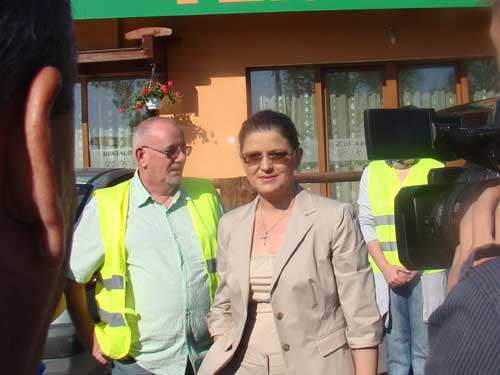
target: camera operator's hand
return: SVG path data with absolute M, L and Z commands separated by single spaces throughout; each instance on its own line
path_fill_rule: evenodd
M 500 186 L 496 186 L 488 188 L 482 192 L 478 199 L 472 203 L 462 219 L 460 223 L 459 244 L 456 250 L 452 266 L 449 274 L 447 292 L 451 291 L 458 281 L 462 267 L 472 253 L 480 247 L 494 243 L 500 244 Z M 475 266 L 488 259 L 484 258 L 474 262 Z
M 382 273 L 386 281 L 391 288 L 396 288 L 402 286 L 412 280 L 408 278 L 410 278 L 412 273 L 403 266 L 397 265 L 392 265 L 388 263 L 381 268 Z

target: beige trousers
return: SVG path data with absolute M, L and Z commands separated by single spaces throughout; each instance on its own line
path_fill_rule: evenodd
M 242 340 L 232 360 L 220 373 L 220 375 L 286 375 L 286 368 L 280 342 L 275 325 L 271 305 L 265 303 L 249 304 L 248 318 Z

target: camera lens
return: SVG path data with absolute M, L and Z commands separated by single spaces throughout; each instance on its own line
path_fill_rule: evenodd
M 437 236 L 445 239 L 450 251 L 454 251 L 459 242 L 459 232 L 460 222 L 469 207 L 479 196 L 486 188 L 500 184 L 500 179 L 488 180 L 483 180 L 493 176 L 485 171 L 481 176 L 477 175 L 473 177 L 484 181 L 474 183 L 454 185 L 443 200 L 437 204 L 434 210 L 434 231 Z

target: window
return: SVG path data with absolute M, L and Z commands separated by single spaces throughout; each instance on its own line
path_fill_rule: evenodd
M 331 171 L 360 171 L 367 161 L 364 132 L 364 111 L 369 108 L 381 108 L 383 103 L 382 98 L 382 92 L 384 80 L 383 72 L 379 70 L 364 70 L 362 71 L 349 71 L 329 72 L 325 76 L 328 136 L 328 152 Z M 358 191 L 358 183 L 346 183 L 338 183 L 331 186 L 331 195 L 338 200 L 355 204 Z
M 287 114 L 292 120 L 296 126 L 299 134 L 299 139 L 301 146 L 304 150 L 304 154 L 301 165 L 301 170 L 319 170 L 318 153 L 318 140 L 316 122 L 316 112 L 315 83 L 314 70 L 310 69 L 289 69 L 285 70 L 266 70 L 254 71 L 250 72 L 252 96 L 252 113 L 266 109 L 270 109 Z
M 426 67 L 404 68 L 399 71 L 398 84 L 399 82 L 399 106 L 406 106 L 411 105 L 423 108 L 433 108 L 437 110 L 453 106 L 457 104 L 456 80 L 456 72 L 454 66 L 439 66 L 437 67 Z
M 469 85 L 469 97 L 470 101 L 476 101 L 490 98 L 500 96 L 500 77 L 497 64 L 494 59 L 481 59 L 479 60 L 473 60 L 466 63 L 466 69 Z
M 74 113 L 75 135 L 75 147 L 74 164 L 75 168 L 83 168 L 83 156 L 82 123 L 82 113 L 81 90 L 81 84 L 77 83 L 74 87 Z
M 142 87 L 146 79 L 127 79 L 125 80 L 109 80 L 88 82 L 88 110 L 89 132 L 90 166 L 95 167 L 135 167 L 132 146 L 132 139 L 133 127 L 143 120 L 142 112 L 137 111 L 128 111 L 122 114 L 117 110 L 123 106 L 127 106 L 133 93 Z

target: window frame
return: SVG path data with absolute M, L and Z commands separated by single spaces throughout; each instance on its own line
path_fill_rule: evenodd
M 119 73 L 93 74 L 86 75 L 80 74 L 76 83 L 80 83 L 81 87 L 81 120 L 82 118 L 81 126 L 82 136 L 81 134 L 83 155 L 83 168 L 92 168 L 90 158 L 90 138 L 89 133 L 90 129 L 88 111 L 88 83 L 93 82 L 115 80 L 147 79 L 151 78 L 151 72 L 141 71 L 129 71 L 131 72 Z M 158 79 L 163 79 L 164 75 L 160 73 L 158 75 Z M 75 132 L 76 130 L 76 123 L 75 125 Z

